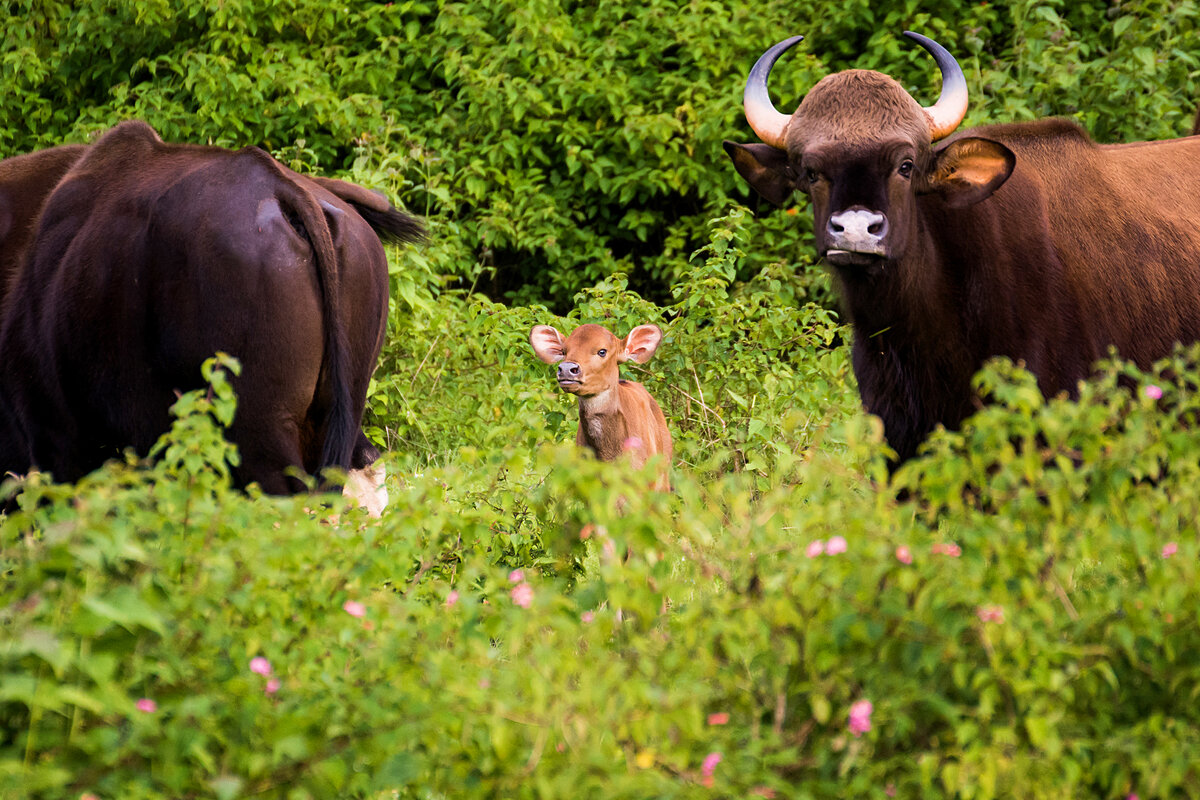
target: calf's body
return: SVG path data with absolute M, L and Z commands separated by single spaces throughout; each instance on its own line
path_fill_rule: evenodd
M 665 490 L 670 487 L 667 471 L 672 453 L 672 440 L 662 410 L 642 384 L 619 379 L 619 363 L 626 361 L 645 363 L 654 353 L 662 339 L 662 331 L 653 325 L 637 326 L 622 340 L 600 325 L 581 325 L 565 339 L 553 326 L 537 325 L 530 332 L 530 343 L 538 357 L 546 363 L 558 363 L 557 380 L 561 389 L 578 396 L 580 417 L 576 440 L 578 445 L 589 448 L 601 461 L 614 461 L 627 454 L 635 468 L 641 468 L 651 456 L 663 456 L 663 470 L 651 488 Z

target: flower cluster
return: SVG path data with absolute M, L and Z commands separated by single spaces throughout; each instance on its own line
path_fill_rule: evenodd
M 1005 622 L 1004 610 L 1002 606 L 996 605 L 981 606 L 976 609 L 977 616 L 983 623 L 993 622 L 999 624 Z
M 511 583 L 515 584 L 510 591 L 510 596 L 514 604 L 522 608 L 529 608 L 533 602 L 534 592 L 532 586 L 524 580 L 524 572 L 518 568 L 509 573 L 508 579 Z
M 722 759 L 722 754 L 719 752 L 711 752 L 705 758 L 702 764 L 702 785 L 709 787 L 713 786 L 715 769 Z
M 849 712 L 849 721 L 848 725 L 850 730 L 856 738 L 860 736 L 871 729 L 871 715 L 873 711 L 873 704 L 868 700 L 864 699 L 858 701 L 851 705 Z
M 827 555 L 836 555 L 847 552 L 848 547 L 847 542 L 843 536 L 833 536 L 827 542 L 822 540 L 816 540 L 810 543 L 806 548 L 806 555 L 810 558 L 815 558 L 823 553 Z
M 281 683 L 279 679 L 272 676 L 272 668 L 269 661 L 265 657 L 258 656 L 251 659 L 249 667 L 251 672 L 261 675 L 268 678 L 264 687 L 264 693 L 270 695 L 275 693 L 279 690 Z

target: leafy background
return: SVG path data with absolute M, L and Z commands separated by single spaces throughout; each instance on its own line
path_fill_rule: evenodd
M 771 76 L 777 105 L 790 108 L 821 75 L 851 66 L 886 70 L 926 103 L 939 91 L 931 59 L 898 36 L 906 28 L 929 34 L 959 55 L 974 99 L 966 124 L 1062 115 L 1079 119 L 1101 142 L 1169 138 L 1190 132 L 1199 48 L 1194 2 L 711 3 L 423 2 L 9 0 L 0 30 L 0 156 L 91 137 L 123 118 L 145 118 L 166 140 L 261 146 L 295 168 L 358 180 L 429 220 L 429 244 L 391 252 L 392 326 L 369 401 L 368 432 L 387 449 L 392 507 L 376 522 L 330 498 L 275 499 L 229 491 L 220 425 L 233 401 L 218 369 L 212 395 L 187 395 L 153 466 L 129 457 L 71 488 L 33 480 L 0 530 L 0 794 L 18 797 L 1091 797 L 1183 797 L 1197 794 L 1197 540 L 1196 352 L 1181 351 L 1150 374 L 1109 363 L 1075 402 L 1043 398 L 1020 368 L 997 362 L 978 381 L 995 403 L 889 480 L 878 424 L 860 412 L 830 281 L 814 262 L 804 198 L 782 211 L 760 205 L 725 161 L 720 140 L 752 141 L 739 108 L 745 73 L 764 47 L 793 32 L 807 36 Z M 645 478 L 590 460 L 573 449 L 574 403 L 558 393 L 524 340 L 530 325 L 602 322 L 618 332 L 651 320 L 668 334 L 653 362 L 629 372 L 662 403 L 677 443 L 672 495 L 644 495 Z M 871 729 L 857 737 L 847 724 L 852 704 L 872 701 Z

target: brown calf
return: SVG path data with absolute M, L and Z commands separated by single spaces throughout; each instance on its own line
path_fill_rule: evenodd
M 591 449 L 599 460 L 611 462 L 627 452 L 635 468 L 640 468 L 650 456 L 663 455 L 662 473 L 651 488 L 669 490 L 668 469 L 672 451 L 672 441 L 663 413 L 656 402 L 641 384 L 620 379 L 618 363 L 629 361 L 644 363 L 650 359 L 663 339 L 661 330 L 655 325 L 638 325 L 622 340 L 603 327 L 595 324 L 584 324 L 564 338 L 553 326 L 535 325 L 529 335 L 530 344 L 538 357 L 548 364 L 558 363 L 557 382 L 563 390 L 578 397 L 580 417 L 576 443 Z

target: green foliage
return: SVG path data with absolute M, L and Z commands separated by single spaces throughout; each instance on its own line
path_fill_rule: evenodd
M 433 218 L 432 273 L 500 300 L 549 303 L 562 314 L 578 292 L 619 271 L 639 294 L 661 304 L 688 268 L 688 255 L 707 240 L 707 221 L 738 200 L 760 203 L 730 167 L 721 140 L 753 141 L 741 115 L 740 94 L 749 67 L 764 48 L 789 32 L 804 33 L 808 40 L 781 63 L 771 81 L 781 108 L 791 108 L 811 85 L 830 71 L 853 66 L 886 70 L 926 103 L 936 96 L 937 73 L 927 55 L 898 35 L 907 27 L 933 35 L 961 58 L 974 99 L 968 124 L 1056 115 L 1076 117 L 1102 141 L 1169 138 L 1189 130 L 1200 44 L 1196 3 L 1151 1 L 1107 4 L 1036 0 L 875 3 L 853 0 L 833 12 L 817 2 L 741 5 L 653 0 L 638 4 L 579 4 L 568 1 L 428 3 L 417 1 L 347 4 L 330 0 L 85 2 L 9 0 L 0 48 L 0 156 L 87 137 L 127 117 L 144 117 L 168 140 L 262 146 L 297 167 L 353 177 L 396 196 L 410 209 Z M 736 277 L 745 280 L 769 268 L 794 282 L 802 300 L 832 306 L 827 280 L 813 265 L 806 216 L 771 213 L 763 205 L 760 218 L 746 221 L 755 240 Z
M 540 442 L 572 440 L 577 422 L 576 399 L 557 390 L 548 368 L 534 357 L 527 340 L 531 326 L 550 323 L 566 334 L 582 323 L 600 323 L 622 337 L 634 326 L 652 321 L 664 328 L 665 340 L 649 364 L 625 366 L 626 377 L 643 383 L 664 410 L 674 437 L 678 462 L 696 467 L 757 471 L 766 485 L 777 459 L 805 450 L 832 420 L 846 418 L 858 404 L 845 385 L 852 380 L 846 349 L 836 347 L 844 333 L 829 310 L 813 304 L 796 307 L 792 276 L 777 265 L 765 267 L 750 281 L 733 286 L 743 257 L 737 241 L 746 237 L 747 212 L 735 208 L 728 216 L 712 221 L 711 243 L 698 251 L 672 292 L 676 302 L 661 308 L 629 289 L 625 275 L 618 273 L 577 294 L 574 310 L 564 319 L 541 307 L 503 306 L 479 297 L 444 294 L 427 315 L 402 323 L 386 347 L 369 399 L 368 435 L 415 464 L 444 463 L 463 446 L 491 449 L 518 444 L 532 451 Z M 432 397 L 450 398 L 446 403 L 428 402 Z
M 941 434 L 897 480 L 912 499 L 900 501 L 879 479 L 886 473 L 879 436 L 858 419 L 846 453 L 817 452 L 784 470 L 793 479 L 762 489 L 755 472 L 677 470 L 673 495 L 645 493 L 648 478 L 588 458 L 569 445 L 465 450 L 450 464 L 396 480 L 392 509 L 373 522 L 338 498 L 275 499 L 232 492 L 217 476 L 229 454 L 201 392 L 183 398 L 179 425 L 159 449 L 198 451 L 201 462 L 162 460 L 152 466 L 113 464 L 71 488 L 27 482 L 19 510 L 0 521 L 0 792 L 19 797 L 495 797 L 918 796 L 948 798 L 1186 796 L 1199 778 L 1191 755 L 1200 739 L 1194 696 L 1200 683 L 1195 521 L 1200 513 L 1196 462 L 1199 352 L 1191 350 L 1145 374 L 1116 362 L 1075 401 L 1041 399 L 1027 373 L 999 363 L 980 378 L 996 402 L 957 434 Z M 853 732 L 850 708 L 870 701 L 869 730 Z M 213 391 L 216 407 L 228 397 L 218 376 Z
M 735 5 L 654 0 L 639 4 L 420 2 L 334 4 L 328 0 L 79 2 L 11 0 L 0 40 L 0 154 L 84 138 L 124 117 L 143 116 L 169 140 L 264 146 L 295 169 L 341 175 L 387 192 L 431 223 L 428 247 L 390 251 L 391 328 L 369 397 L 366 431 L 388 450 L 390 508 L 376 521 L 334 496 L 271 498 L 228 488 L 237 453 L 221 434 L 236 410 L 223 357 L 205 367 L 210 389 L 180 398 L 173 427 L 144 462 L 131 455 L 68 487 L 35 474 L 0 490 L 21 493 L 0 520 L 0 796 L 25 798 L 454 797 L 1186 797 L 1200 784 L 1192 755 L 1200 744 L 1196 519 L 1200 518 L 1200 352 L 1183 350 L 1147 373 L 1113 360 L 1073 400 L 1042 397 L 1028 372 L 998 361 L 977 378 L 992 404 L 889 478 L 878 421 L 861 414 L 827 277 L 813 266 L 806 208 L 758 209 L 720 150 L 722 138 L 750 141 L 738 103 L 747 68 L 766 45 L 794 31 L 809 38 L 779 66 L 771 84 L 783 109 L 828 71 L 854 66 L 887 70 L 926 103 L 938 90 L 928 57 L 897 36 L 905 28 L 928 32 L 960 56 L 975 100 L 968 124 L 1069 114 L 1105 141 L 1177 136 L 1188 130 L 1198 53 L 1195 3 L 939 2 Z M 670 495 L 645 492 L 651 474 L 599 462 L 573 447 L 577 401 L 559 391 L 526 342 L 534 323 L 569 329 L 590 321 L 619 333 L 650 321 L 667 335 L 651 363 L 624 369 L 663 405 L 677 446 Z M 851 708 L 870 700 L 870 730 L 850 730 Z

